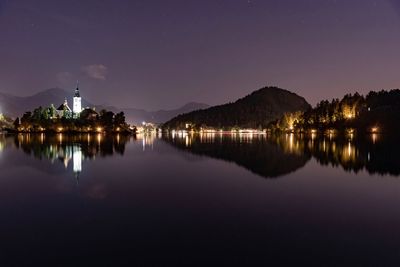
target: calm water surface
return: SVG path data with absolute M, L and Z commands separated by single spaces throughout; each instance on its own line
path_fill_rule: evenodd
M 50 136 L 38 135 L 0 136 L 0 266 L 49 266 L 96 266 L 137 265 L 141 266 L 206 265 L 276 265 L 361 266 L 398 266 L 400 262 L 400 172 L 399 145 L 396 139 L 377 135 L 361 137 L 304 137 L 292 135 L 272 136 L 210 134 L 206 135 L 143 136 L 134 137 L 91 135 L 74 136 L 58 135 Z

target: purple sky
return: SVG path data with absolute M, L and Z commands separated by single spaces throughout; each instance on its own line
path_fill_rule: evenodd
M 0 0 L 0 91 L 20 95 L 28 95 L 54 86 L 72 90 L 79 78 L 83 96 L 96 103 L 108 103 L 123 107 L 139 107 L 148 109 L 173 108 L 190 101 L 218 104 L 234 100 L 266 85 L 274 85 L 291 90 L 303 96 L 312 104 L 324 98 L 341 97 L 344 93 L 358 91 L 364 93 L 370 90 L 396 88 L 400 87 L 400 1 L 392 0 L 145 0 Z

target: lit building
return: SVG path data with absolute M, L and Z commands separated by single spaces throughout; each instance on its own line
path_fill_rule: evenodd
M 59 106 L 56 110 L 57 116 L 61 118 L 62 117 L 70 118 L 72 114 L 72 112 L 69 106 L 68 107 L 68 102 L 66 98 L 64 102 L 64 103 Z
M 77 83 L 77 87 L 76 87 L 73 99 L 73 107 L 72 109 L 69 107 L 67 99 L 65 99 L 64 103 L 59 106 L 56 110 L 56 116 L 59 118 L 79 118 L 82 111 L 82 101 L 79 90 L 79 83 Z
M 79 82 L 77 82 L 77 86 L 75 90 L 75 93 L 73 99 L 73 116 L 74 118 L 78 118 L 79 117 L 82 110 L 82 104 L 79 89 Z

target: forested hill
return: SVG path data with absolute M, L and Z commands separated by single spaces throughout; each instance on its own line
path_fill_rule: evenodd
M 288 112 L 305 111 L 311 107 L 303 97 L 289 91 L 275 87 L 266 87 L 253 92 L 249 95 L 234 102 L 188 113 L 179 115 L 164 124 L 164 129 L 184 129 L 188 123 L 192 128 L 209 127 L 221 129 L 229 129 L 234 127 L 245 128 L 266 128 L 270 122 L 281 118 L 283 114 Z

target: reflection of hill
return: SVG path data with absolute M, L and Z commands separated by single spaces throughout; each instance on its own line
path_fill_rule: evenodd
M 235 135 L 203 134 L 199 135 L 167 136 L 162 139 L 180 150 L 191 152 L 191 155 L 202 155 L 235 163 L 261 176 L 269 178 L 278 177 L 297 170 L 304 166 L 311 157 L 315 158 L 319 164 L 342 168 L 347 171 L 358 172 L 364 170 L 371 174 L 391 175 L 400 176 L 400 159 L 398 155 L 400 144 L 394 139 L 388 136 L 374 134 L 364 137 L 360 136 L 352 138 L 348 137 L 317 137 L 311 138 L 298 136 L 291 134 L 277 136 Z M 3 163 L 10 164 L 14 162 L 24 162 L 30 166 L 48 173 L 61 172 L 70 165 L 76 174 L 82 171 L 82 162 L 88 159 L 93 159 L 97 156 L 104 157 L 118 154 L 123 155 L 127 143 L 131 137 L 122 136 L 85 135 L 42 135 L 19 135 L 8 137 L 0 136 L 0 151 L 9 146 L 15 147 L 37 159 L 43 160 L 42 164 L 37 164 L 15 154 L 10 154 L 7 158 L 3 158 Z M 154 139 L 149 139 L 148 144 L 143 138 L 143 150 L 149 145 L 153 146 Z M 200 158 L 193 157 L 189 160 L 195 160 Z M 185 157 L 190 154 L 182 153 Z M 60 164 L 51 164 L 58 161 Z M 169 150 L 161 153 L 167 154 Z
M 287 174 L 305 166 L 310 157 L 300 153 L 301 144 L 292 140 L 285 141 L 270 137 L 266 138 L 262 136 L 256 138 L 252 138 L 236 139 L 231 136 L 219 136 L 193 135 L 195 136 L 175 137 L 169 136 L 164 138 L 167 142 L 180 149 L 199 155 L 203 155 L 235 163 L 261 176 L 268 178 L 275 178 Z M 279 138 L 284 140 L 284 137 Z
M 316 137 L 312 138 L 290 134 L 275 136 L 258 136 L 253 138 L 248 135 L 239 136 L 235 135 L 203 134 L 199 135 L 171 136 L 164 138 L 167 142 L 182 150 L 188 151 L 194 154 L 201 155 L 233 162 L 250 170 L 255 173 L 268 178 L 281 176 L 303 167 L 310 158 L 314 157 L 319 164 L 342 168 L 346 171 L 358 172 L 364 170 L 371 174 L 392 175 L 396 176 L 400 175 L 400 159 L 398 155 L 400 144 L 392 138 L 375 134 L 364 137 L 360 136 L 356 138 L 344 137 Z

